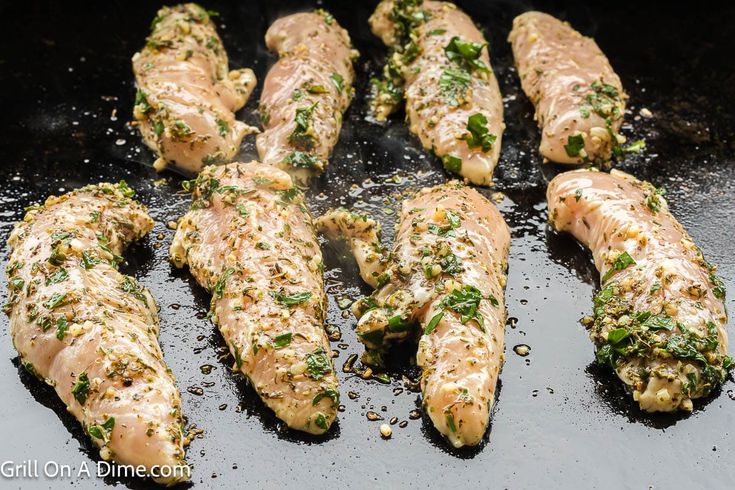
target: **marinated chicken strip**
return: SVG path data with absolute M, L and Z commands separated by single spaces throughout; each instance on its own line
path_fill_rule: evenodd
M 151 26 L 152 31 L 144 48 L 133 56 L 133 67 L 138 88 L 133 114 L 146 144 L 160 156 L 153 165 L 159 172 L 170 164 L 187 173 L 197 173 L 206 165 L 230 161 L 239 150 L 243 137 L 258 130 L 235 119 L 234 113 L 245 105 L 256 83 L 253 71 L 249 69 L 229 70 L 227 55 L 207 11 L 194 3 L 161 8 Z
M 352 62 L 358 55 L 352 48 L 349 35 L 330 14 L 320 9 L 311 13 L 298 13 L 278 19 L 268 30 L 265 38 L 267 47 L 280 57 L 267 74 L 262 91 L 259 108 L 264 130 L 257 138 L 257 147 L 262 162 L 271 164 L 288 171 L 302 182 L 310 176 L 325 170 L 330 154 L 338 139 L 343 116 L 353 97 L 354 72 Z
M 387 259 L 380 241 L 381 225 L 368 216 L 354 213 L 344 208 L 338 208 L 329 211 L 317 219 L 316 223 L 317 229 L 331 240 L 341 240 L 346 241 L 358 265 L 362 279 L 373 288 L 378 287 L 381 281 L 388 278 L 384 275 Z
M 583 36 L 566 23 L 542 12 L 527 12 L 515 18 L 509 38 L 523 90 L 535 106 L 535 118 L 541 130 L 540 154 L 552 162 L 574 164 L 590 162 L 601 163 L 609 161 L 613 153 L 626 139 L 618 133 L 623 120 L 626 96 L 620 80 L 607 59 L 593 39 Z
M 101 458 L 124 464 L 145 466 L 152 477 L 159 467 L 157 482 L 166 485 L 188 480 L 189 472 L 184 457 L 180 395 L 171 372 L 164 362 L 157 338 L 159 331 L 158 308 L 148 290 L 131 277 L 118 273 L 119 255 L 127 244 L 144 236 L 154 224 L 142 205 L 130 198 L 135 193 L 123 183 L 87 186 L 59 197 L 49 197 L 43 205 L 31 209 L 13 231 L 8 241 L 12 252 L 7 269 L 9 301 L 4 310 L 9 315 L 11 338 L 25 368 L 54 388 L 69 412 L 81 422 L 100 452 Z
M 415 198 L 404 202 L 387 281 L 370 297 L 356 302 L 355 311 L 359 318 L 357 332 L 361 341 L 377 355 L 367 357 L 377 360 L 389 341 L 406 339 L 412 332 L 412 325 L 417 322 L 423 327 L 416 361 L 423 370 L 421 382 L 425 407 L 436 428 L 456 447 L 479 444 L 487 428 L 497 381 L 503 361 L 505 315 L 504 294 L 509 244 L 509 229 L 495 206 L 473 189 L 453 181 L 445 184 L 422 190 Z
M 198 283 L 212 293 L 212 318 L 222 334 L 235 360 L 235 367 L 246 375 L 261 398 L 289 427 L 314 434 L 323 434 L 335 419 L 338 402 L 337 382 L 331 359 L 331 349 L 324 330 L 326 303 L 322 274 L 323 264 L 312 220 L 303 203 L 303 197 L 286 172 L 269 165 L 253 162 L 206 167 L 192 186 L 193 202 L 190 211 L 180 220 L 170 251 L 171 260 L 179 267 L 187 264 Z
M 547 193 L 551 223 L 556 230 L 569 232 L 592 251 L 596 266 L 601 275 L 601 290 L 595 298 L 594 317 L 586 317 L 583 322 L 590 330 L 590 338 L 595 343 L 598 363 L 610 365 L 631 390 L 641 409 L 649 412 L 682 410 L 692 411 L 692 399 L 706 396 L 723 382 L 734 361 L 727 354 L 725 295 L 724 285 L 682 226 L 671 214 L 660 190 L 623 172 L 614 171 L 610 174 L 583 170 L 561 174 L 550 182 Z
M 371 30 L 394 50 L 385 67 L 383 80 L 374 81 L 372 109 L 376 120 L 385 120 L 405 95 L 407 116 L 410 130 L 419 137 L 424 147 L 432 151 L 441 158 L 446 169 L 477 185 L 489 185 L 500 154 L 502 134 L 504 130 L 502 97 L 490 64 L 486 40 L 467 15 L 450 2 L 404 0 L 383 0 L 370 19 Z

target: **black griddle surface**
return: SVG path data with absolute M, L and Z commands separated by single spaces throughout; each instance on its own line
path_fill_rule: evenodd
M 408 348 L 395 352 L 390 386 L 339 373 L 344 411 L 326 437 L 316 438 L 289 431 L 265 408 L 240 375 L 232 374 L 221 336 L 205 317 L 210 297 L 183 271 L 175 270 L 166 257 L 173 232 L 165 225 L 185 213 L 190 198 L 177 192 L 181 178 L 173 173 L 156 174 L 150 167 L 154 157 L 128 125 L 135 91 L 129 58 L 142 45 L 158 6 L 142 2 L 74 3 L 20 1 L 0 5 L 0 252 L 4 269 L 8 254 L 5 240 L 26 206 L 91 182 L 125 180 L 136 189 L 157 223 L 153 233 L 128 251 L 123 269 L 149 287 L 161 307 L 161 346 L 182 391 L 184 414 L 206 433 L 188 448 L 195 488 L 538 488 L 728 488 L 735 479 L 735 385 L 731 378 L 689 416 L 642 414 L 609 370 L 594 366 L 593 348 L 577 319 L 590 312 L 598 278 L 589 256 L 572 238 L 551 233 L 546 224 L 545 186 L 558 169 L 542 162 L 536 151 L 539 139 L 530 104 L 521 91 L 506 38 L 514 16 L 533 7 L 556 15 L 597 40 L 619 74 L 630 97 L 624 132 L 634 138 L 646 136 L 649 149 L 619 166 L 668 190 L 670 207 L 721 273 L 729 290 L 735 292 L 735 72 L 733 68 L 735 7 L 703 2 L 683 9 L 642 2 L 458 2 L 487 33 L 492 60 L 505 100 L 506 131 L 494 189 L 481 191 L 505 193 L 499 208 L 513 229 L 507 297 L 506 359 L 490 433 L 479 447 L 452 451 L 427 420 L 409 420 L 409 412 L 420 407 L 420 395 L 407 389 L 400 375 L 416 376 Z M 324 4 L 349 31 L 359 51 L 357 95 L 349 111 L 328 172 L 313 183 L 307 199 L 315 214 L 340 204 L 375 213 L 390 241 L 400 192 L 448 179 L 437 160 L 425 154 L 398 116 L 385 127 L 365 122 L 367 82 L 386 52 L 366 26 L 375 1 L 334 1 Z M 97 452 L 51 389 L 19 369 L 4 315 L 0 321 L 0 461 L 54 461 L 75 468 L 98 461 Z M 222 13 L 216 20 L 233 67 L 253 67 L 260 83 L 275 58 L 264 50 L 264 30 L 279 16 L 317 6 L 306 2 L 250 1 L 237 4 L 211 1 L 204 6 Z M 337 370 L 350 354 L 363 351 L 354 334 L 355 319 L 338 308 L 337 299 L 368 293 L 344 248 L 324 246 L 330 322 L 342 329 Z M 151 482 L 125 478 L 39 479 L 5 480 L 0 476 L 0 488 L 106 487 L 150 488 Z M 407 428 L 394 427 L 392 440 L 381 440 L 378 423 L 366 420 L 367 410 L 408 422 Z M 255 124 L 259 88 L 239 117 Z M 254 137 L 243 145 L 242 159 L 255 158 Z M 523 343 L 532 347 L 529 357 L 516 356 L 512 346 Z M 644 106 L 654 113 L 652 120 L 635 117 Z M 732 292 L 726 303 L 735 312 Z

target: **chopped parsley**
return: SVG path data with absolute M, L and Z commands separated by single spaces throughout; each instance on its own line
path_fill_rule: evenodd
M 344 78 L 339 74 L 335 72 L 330 75 L 330 78 L 337 89 L 339 93 L 342 93 L 344 88 Z
M 461 219 L 458 214 L 450 210 L 446 210 L 446 216 L 448 224 L 440 227 L 433 223 L 429 223 L 428 228 L 429 232 L 438 236 L 453 236 L 453 230 L 459 228 L 461 224 Z
M 463 40 L 457 36 L 454 36 L 444 49 L 447 58 L 469 72 L 476 70 L 488 73 L 490 70 L 480 58 L 483 49 L 488 45 L 478 43 L 468 42 Z
M 475 320 L 484 332 L 484 320 L 478 311 L 480 302 L 483 298 L 482 294 L 476 287 L 469 285 L 465 285 L 460 288 L 454 290 L 447 296 L 440 303 L 443 308 L 448 309 L 461 315 L 460 320 L 462 324 L 466 324 L 470 320 Z
M 72 389 L 71 392 L 75 399 L 83 406 L 86 401 L 88 395 L 90 384 L 87 373 L 85 372 L 81 372 L 78 377 L 77 380 Z
M 19 277 L 15 277 L 9 281 L 10 289 L 14 290 L 18 290 L 22 289 L 25 284 L 25 280 Z
M 314 94 L 323 94 L 328 92 L 326 88 L 322 85 L 312 85 L 307 88 L 307 92 Z
M 136 194 L 134 190 L 129 187 L 125 180 L 120 180 L 117 185 L 119 190 L 120 190 L 125 197 L 129 198 L 133 198 Z
M 321 168 L 321 163 L 316 155 L 306 152 L 299 151 L 297 150 L 286 156 L 282 162 L 296 168 L 316 169 Z
M 470 73 L 465 70 L 448 68 L 442 71 L 439 81 L 439 88 L 444 97 L 447 104 L 454 107 L 460 106 L 464 99 L 471 82 L 471 78 Z
M 295 127 L 293 131 L 289 136 L 289 143 L 302 150 L 309 150 L 313 148 L 314 144 L 314 137 L 312 133 L 311 120 L 314 110 L 317 106 L 318 102 L 312 103 L 312 105 L 296 109 L 295 122 Z
M 246 207 L 244 203 L 239 203 L 236 205 L 236 209 L 241 217 L 246 218 L 249 216 L 249 212 Z
M 487 126 L 487 118 L 481 113 L 477 113 L 472 115 L 468 118 L 467 127 L 469 134 L 464 135 L 462 139 L 466 140 L 468 148 L 473 148 L 480 147 L 484 153 L 492 149 L 493 145 L 496 140 L 496 135 L 489 133 Z
M 220 277 L 218 281 L 212 289 L 212 296 L 218 298 L 222 298 L 226 282 L 229 277 L 236 271 L 231 267 L 226 269 Z
M 222 119 L 218 118 L 217 117 L 216 122 L 220 136 L 225 137 L 228 133 L 229 135 L 230 128 L 228 122 Z
M 275 292 L 271 291 L 270 296 L 279 304 L 283 306 L 293 306 L 301 304 L 307 301 L 312 297 L 312 293 L 307 291 L 294 293 L 289 295 L 285 294 L 281 292 Z
M 457 428 L 455 422 L 454 416 L 450 413 L 446 413 L 446 418 L 447 424 L 449 428 L 453 433 L 457 433 Z
M 323 17 L 324 21 L 326 25 L 331 26 L 334 22 L 334 18 L 332 14 L 327 11 L 323 9 L 320 8 L 313 11 L 317 14 Z
M 89 251 L 85 250 L 82 254 L 80 262 L 80 265 L 86 270 L 92 269 L 96 264 L 100 263 L 100 260 L 92 255 Z
M 316 406 L 321 400 L 325 398 L 329 398 L 333 401 L 334 405 L 339 405 L 339 394 L 336 390 L 332 389 L 325 389 L 314 397 L 312 404 L 312 406 Z
M 490 295 L 486 298 L 483 297 L 481 292 L 475 286 L 469 285 L 463 285 L 462 287 L 454 290 L 440 301 L 441 312 L 435 315 L 426 326 L 424 333 L 429 334 L 434 330 L 443 317 L 447 309 L 459 314 L 461 323 L 465 324 L 471 320 L 475 321 L 483 332 L 485 331 L 484 320 L 479 311 L 479 306 L 482 299 L 488 299 L 494 307 L 499 305 L 498 301 L 494 296 Z
M 321 348 L 317 348 L 316 350 L 306 355 L 304 359 L 307 365 L 307 371 L 311 377 L 317 381 L 321 379 L 327 374 L 332 372 L 331 364 L 327 353 Z
M 328 427 L 325 416 L 321 413 L 319 413 L 316 418 L 315 421 L 316 425 L 321 428 L 325 430 L 328 428 Z
M 654 213 L 660 211 L 662 204 L 661 196 L 666 195 L 666 190 L 663 188 L 656 188 L 652 186 L 652 192 L 647 192 L 644 200 L 644 204 Z
M 44 302 L 43 306 L 50 310 L 51 310 L 64 305 L 68 303 L 65 301 L 66 297 L 66 293 L 54 293 L 50 299 L 45 303 Z
M 635 312 L 631 303 L 624 297 L 617 284 L 613 282 L 598 293 L 595 298 L 594 318 L 591 326 L 591 337 L 597 348 L 596 355 L 598 364 L 606 364 L 616 369 L 619 358 L 631 361 L 637 358 L 673 357 L 675 359 L 696 363 L 699 367 L 701 376 L 691 376 L 685 392 L 690 395 L 700 391 L 705 396 L 718 384 L 722 382 L 733 365 L 732 358 L 718 350 L 718 329 L 712 321 L 706 324 L 706 336 L 662 313 Z M 650 373 L 647 371 L 637 374 L 643 380 L 647 379 Z
M 441 157 L 444 168 L 449 171 L 455 173 L 460 173 L 462 166 L 462 162 L 461 158 L 454 156 L 450 154 L 446 154 Z
M 68 322 L 64 316 L 57 318 L 56 327 L 57 327 L 56 332 L 56 336 L 58 340 L 63 340 L 69 327 Z
M 443 271 L 444 272 L 451 275 L 455 275 L 463 271 L 462 267 L 461 262 L 455 254 L 451 253 L 441 259 L 440 264 Z
M 291 343 L 292 339 L 292 333 L 288 332 L 275 337 L 273 344 L 276 349 L 279 349 L 287 346 Z
M 575 135 L 570 135 L 564 148 L 568 156 L 573 157 L 579 156 L 584 147 L 584 137 L 580 134 Z
M 177 120 L 171 125 L 169 129 L 171 134 L 174 139 L 184 138 L 192 134 L 192 130 L 185 122 L 181 120 Z
M 602 283 L 604 283 L 614 275 L 618 272 L 623 270 L 632 265 L 636 264 L 635 260 L 631 257 L 626 250 L 617 257 L 612 265 L 604 275 L 601 280 Z
M 60 268 L 54 273 L 47 277 L 45 285 L 48 286 L 62 282 L 68 280 L 68 273 L 66 269 Z
M 714 287 L 712 289 L 713 294 L 717 299 L 724 300 L 726 295 L 726 291 L 724 283 L 721 278 L 720 278 L 713 272 L 709 273 L 709 278 Z
M 145 289 L 138 282 L 135 278 L 125 275 L 123 281 L 121 285 L 121 289 L 125 292 L 130 294 L 143 303 L 147 305 L 147 299 L 145 293 Z
M 93 425 L 88 428 L 88 433 L 95 438 L 104 440 L 108 440 L 111 433 L 115 425 L 115 417 L 109 417 L 103 424 L 99 424 Z
M 445 313 L 446 312 L 442 311 L 441 312 L 433 316 L 429 323 L 426 326 L 424 330 L 424 334 L 427 335 L 433 332 L 443 317 Z

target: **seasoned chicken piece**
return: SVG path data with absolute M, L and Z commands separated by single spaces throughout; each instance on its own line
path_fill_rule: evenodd
M 311 13 L 298 13 L 278 19 L 268 30 L 265 38 L 267 47 L 281 57 L 268 72 L 262 91 L 259 108 L 265 131 L 257 137 L 257 146 L 261 161 L 274 165 L 286 170 L 303 182 L 315 173 L 321 173 L 327 166 L 329 157 L 339 135 L 343 116 L 353 97 L 354 72 L 352 62 L 358 55 L 352 48 L 349 35 L 330 14 L 320 9 Z
M 486 40 L 467 15 L 451 3 L 431 1 L 401 0 L 383 0 L 370 18 L 371 30 L 393 49 L 384 70 L 384 79 L 373 81 L 372 110 L 377 121 L 385 120 L 405 96 L 407 117 L 411 132 L 417 135 L 425 148 L 432 151 L 441 158 L 446 169 L 477 185 L 490 185 L 500 152 L 502 135 L 504 130 L 502 97 L 490 64 Z
M 382 280 L 388 279 L 384 274 L 387 260 L 380 239 L 381 225 L 368 216 L 355 213 L 343 208 L 339 208 L 329 211 L 316 220 L 316 227 L 331 240 L 344 240 L 348 245 L 359 267 L 361 278 L 372 287 L 378 287 Z
M 243 137 L 258 130 L 235 119 L 234 113 L 245 105 L 256 83 L 253 70 L 245 69 L 228 71 L 227 55 L 207 11 L 194 3 L 161 8 L 151 26 L 151 33 L 144 48 L 133 56 L 133 67 L 138 88 L 133 115 L 147 145 L 159 155 L 153 166 L 160 171 L 170 164 L 188 173 L 197 173 L 206 165 L 230 161 L 238 151 Z
M 523 90 L 535 106 L 535 117 L 542 132 L 540 152 L 544 158 L 557 163 L 581 163 L 586 162 L 603 163 L 610 160 L 613 150 L 626 141 L 618 132 L 623 120 L 626 96 L 619 78 L 594 40 L 583 36 L 566 23 L 542 12 L 527 12 L 515 18 L 509 38 Z
M 473 189 L 453 181 L 445 184 L 422 190 L 415 198 L 404 202 L 391 263 L 387 270 L 385 283 L 369 297 L 356 302 L 354 310 L 359 319 L 357 332 L 360 339 L 373 354 L 366 357 L 366 361 L 377 360 L 389 341 L 406 339 L 413 332 L 412 325 L 417 322 L 423 327 L 416 361 L 423 370 L 421 382 L 425 407 L 436 428 L 456 447 L 479 444 L 487 428 L 497 381 L 503 361 L 505 315 L 504 292 L 510 235 L 508 228 L 495 206 Z
M 723 382 L 734 361 L 727 354 L 725 292 L 723 283 L 684 229 L 671 214 L 660 190 L 623 172 L 614 171 L 610 174 L 583 170 L 561 174 L 552 180 L 547 191 L 550 220 L 555 229 L 569 232 L 592 251 L 596 266 L 601 275 L 601 290 L 594 299 L 594 316 L 583 319 L 595 344 L 598 363 L 610 365 L 630 388 L 641 409 L 649 412 L 682 410 L 692 411 L 692 399 L 704 397 Z
M 23 221 L 17 224 L 8 241 L 12 252 L 7 269 L 9 300 L 4 309 L 10 319 L 11 338 L 25 368 L 54 388 L 69 412 L 81 422 L 100 452 L 102 459 L 129 465 L 143 465 L 153 477 L 157 468 L 166 467 L 172 470 L 170 475 L 154 478 L 159 483 L 168 485 L 189 479 L 189 469 L 184 459 L 180 395 L 171 372 L 164 362 L 157 339 L 159 324 L 157 305 L 148 291 L 133 278 L 117 272 L 120 255 L 127 244 L 144 236 L 154 225 L 143 206 L 130 198 L 135 194 L 124 182 L 87 186 L 59 197 L 49 197 L 44 204 L 28 211 Z
M 222 334 L 235 360 L 235 367 L 246 375 L 261 398 L 289 427 L 314 434 L 323 434 L 335 419 L 339 398 L 329 343 L 324 330 L 326 303 L 322 274 L 323 264 L 313 224 L 300 191 L 294 187 L 290 176 L 282 170 L 256 162 L 207 167 L 190 186 L 193 193 L 192 209 L 180 220 L 170 251 L 171 260 L 179 267 L 187 264 L 198 283 L 212 293 L 211 316 Z

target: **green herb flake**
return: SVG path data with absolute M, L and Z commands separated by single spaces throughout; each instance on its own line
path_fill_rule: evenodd
M 401 315 L 395 315 L 388 319 L 388 327 L 387 327 L 390 332 L 403 332 L 409 329 L 412 323 Z
M 212 289 L 212 296 L 216 298 L 222 298 L 227 279 L 235 272 L 235 268 L 229 267 L 223 273 L 215 285 Z
M 44 285 L 48 286 L 62 282 L 67 280 L 69 276 L 67 270 L 62 267 L 55 272 L 49 276 L 48 276 Z
M 602 278 L 600 282 L 605 283 L 610 278 L 618 272 L 623 270 L 632 265 L 637 264 L 627 251 L 620 254 L 615 260 L 612 266 L 608 270 Z
M 9 282 L 10 289 L 15 291 L 20 290 L 24 287 L 25 283 L 24 279 L 23 279 L 19 277 L 12 278 Z
M 448 171 L 454 173 L 460 173 L 462 166 L 462 162 L 461 158 L 448 154 L 441 157 L 444 168 Z
M 120 180 L 117 185 L 119 190 L 120 190 L 125 197 L 129 198 L 133 198 L 136 194 L 134 190 L 128 186 L 128 185 L 125 180 Z
M 238 345 L 233 343 L 233 347 L 235 363 L 238 370 L 240 370 L 242 366 L 243 362 L 241 355 L 240 349 Z M 257 350 L 255 349 L 256 345 L 255 343 L 253 347 L 254 349 L 254 353 L 257 354 Z
M 337 89 L 339 93 L 342 93 L 344 88 L 344 78 L 339 74 L 335 72 L 330 75 L 330 79 Z
M 470 71 L 476 70 L 488 73 L 490 70 L 480 58 L 482 51 L 487 45 L 478 43 L 468 42 L 463 40 L 457 36 L 454 36 L 443 50 L 449 60 Z
M 479 311 L 479 307 L 480 303 L 483 298 L 482 293 L 475 286 L 469 285 L 463 285 L 462 287 L 454 290 L 442 300 L 440 304 L 443 309 L 448 309 L 456 313 L 460 314 L 460 320 L 463 325 L 473 319 L 480 327 L 482 331 L 485 331 L 483 318 Z
M 90 384 L 87 373 L 82 371 L 77 378 L 77 380 L 72 389 L 71 392 L 74 397 L 79 403 L 80 405 L 84 405 L 88 396 Z
M 444 97 L 447 104 L 453 107 L 459 106 L 463 100 L 470 85 L 471 81 L 471 76 L 467 70 L 446 68 L 442 73 L 439 80 L 439 88 Z
M 310 150 L 314 145 L 314 137 L 311 133 L 311 119 L 314 111 L 318 104 L 317 102 L 316 102 L 309 106 L 297 108 L 294 120 L 295 122 L 295 127 L 288 139 L 289 143 L 302 150 Z
M 579 134 L 577 135 L 572 135 L 568 137 L 567 143 L 564 148 L 568 156 L 573 157 L 577 157 L 584 148 L 584 140 L 583 135 Z
M 104 440 L 108 440 L 111 433 L 115 425 L 115 417 L 109 417 L 103 424 L 99 425 L 99 424 L 90 426 L 88 429 L 88 433 L 95 438 Z
M 427 335 L 431 334 L 436 328 L 443 317 L 445 312 L 441 310 L 441 312 L 433 316 L 429 323 L 426 326 L 424 330 L 424 334 Z
M 484 153 L 491 150 L 496 140 L 496 135 L 489 133 L 487 126 L 487 118 L 481 113 L 477 113 L 472 115 L 468 118 L 467 127 L 469 134 L 464 135 L 462 139 L 466 141 L 469 148 L 475 148 L 480 147 Z
M 291 166 L 295 168 L 317 169 L 321 168 L 321 163 L 316 155 L 307 152 L 295 151 L 284 157 L 283 163 Z
M 308 87 L 307 91 L 312 94 L 321 94 L 328 93 L 327 88 L 322 85 L 310 85 L 312 86 Z
M 121 290 L 133 296 L 144 304 L 147 304 L 147 300 L 144 288 L 135 278 L 125 275 L 121 284 Z
M 66 297 L 66 293 L 57 293 L 59 292 L 53 294 L 51 298 L 45 303 L 44 302 L 43 306 L 50 310 L 52 310 L 56 308 L 67 304 L 65 301 Z
M 330 398 L 335 406 L 339 404 L 339 394 L 336 390 L 332 389 L 325 389 L 314 397 L 312 404 L 312 406 L 316 406 L 322 399 L 326 398 Z
M 56 336 L 58 340 L 63 340 L 69 327 L 68 322 L 64 316 L 57 318 L 56 325 L 57 329 L 56 330 Z
M 216 122 L 220 136 L 225 137 L 229 134 L 230 128 L 229 123 L 222 119 L 218 118 L 217 117 Z
M 291 344 L 292 339 L 292 333 L 288 332 L 275 337 L 273 344 L 276 349 L 283 348 Z
M 457 428 L 455 422 L 454 416 L 450 413 L 446 413 L 446 421 L 449 428 L 453 433 L 457 433 Z
M 671 317 L 663 314 L 658 315 L 654 315 L 650 316 L 644 320 L 641 324 L 643 327 L 647 327 L 650 330 L 665 330 L 672 331 L 674 328 L 674 323 Z
M 720 300 L 724 300 L 726 296 L 726 291 L 724 283 L 721 278 L 719 278 L 714 272 L 710 272 L 709 277 L 710 281 L 714 287 L 712 288 L 712 292 L 715 297 Z
M 301 304 L 307 301 L 312 297 L 312 293 L 307 291 L 294 293 L 289 295 L 285 294 L 281 292 L 277 292 L 271 291 L 269 294 L 277 303 L 283 306 L 293 306 Z
M 85 250 L 82 254 L 80 262 L 80 265 L 86 270 L 92 269 L 96 264 L 100 263 L 100 260 L 92 255 L 90 252 Z
M 331 364 L 327 353 L 321 348 L 317 348 L 316 350 L 306 355 L 304 359 L 307 365 L 307 372 L 309 373 L 310 377 L 317 381 L 322 379 L 327 374 L 332 372 Z

